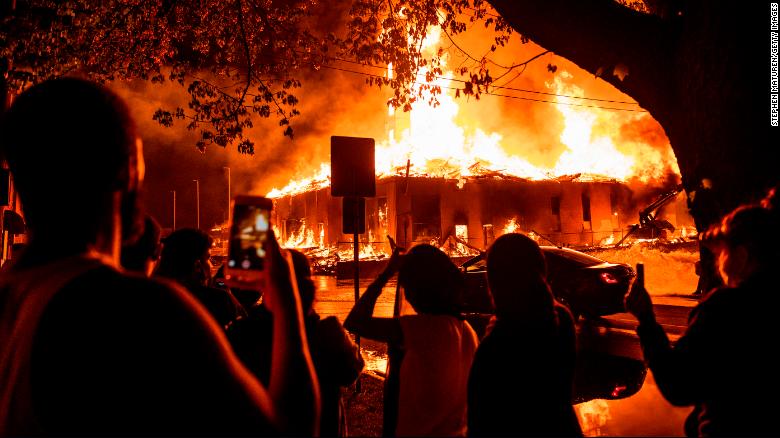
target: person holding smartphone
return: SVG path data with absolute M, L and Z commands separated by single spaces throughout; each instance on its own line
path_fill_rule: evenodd
M 644 268 L 637 265 L 637 277 L 626 298 L 626 309 L 640 321 L 637 330 L 645 359 L 661 392 L 670 403 L 679 406 L 695 406 L 685 425 L 686 435 L 780 436 L 780 423 L 775 419 L 780 409 L 780 386 L 777 376 L 776 346 L 780 343 L 780 330 L 777 320 L 780 298 L 775 270 L 780 260 L 780 222 L 773 193 L 762 205 L 748 205 L 737 208 L 704 234 L 701 243 L 711 249 L 716 256 L 718 270 L 725 286 L 709 291 L 691 312 L 687 330 L 673 346 L 656 318 L 651 298 L 644 284 Z
M 143 149 L 128 109 L 120 97 L 100 85 L 76 78 L 60 78 L 39 83 L 18 96 L 0 121 L 0 149 L 10 168 L 29 229 L 29 244 L 23 254 L 0 272 L 0 436 L 71 435 L 311 435 L 317 432 L 319 395 L 304 330 L 300 299 L 289 264 L 272 236 L 265 242 L 266 260 L 264 274 L 252 287 L 264 286 L 266 305 L 274 315 L 273 373 L 268 387 L 261 385 L 237 359 L 219 326 L 190 294 L 174 282 L 153 280 L 124 272 L 119 266 L 121 242 L 131 239 L 141 216 L 138 195 L 144 179 Z

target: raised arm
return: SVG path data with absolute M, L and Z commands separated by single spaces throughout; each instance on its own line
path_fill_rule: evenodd
M 302 307 L 291 263 L 282 253 L 275 238 L 272 234 L 267 243 L 268 262 L 264 297 L 267 308 L 273 313 L 273 330 L 271 375 L 269 385 L 270 394 L 275 406 L 282 430 L 287 433 L 305 435 L 318 435 L 320 400 L 318 383 L 310 355 L 304 327 Z
M 637 330 L 645 361 L 653 373 L 657 386 L 666 399 L 673 405 L 682 406 L 696 403 L 702 388 L 702 370 L 707 366 L 708 334 L 711 329 L 706 313 L 697 308 L 694 312 L 686 332 L 673 347 L 662 327 L 656 320 L 651 298 L 644 286 L 643 279 L 638 277 L 626 298 L 626 309 L 636 317 L 639 322 Z
M 400 323 L 396 318 L 382 318 L 373 316 L 374 308 L 383 288 L 398 269 L 401 261 L 400 251 L 395 250 L 392 255 L 387 266 L 365 291 L 348 315 L 343 326 L 348 330 L 361 336 L 378 341 L 399 345 L 402 339 Z

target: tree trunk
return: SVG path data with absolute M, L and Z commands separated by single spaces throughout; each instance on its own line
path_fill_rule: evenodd
M 715 2 L 704 0 L 664 3 L 662 15 L 641 14 L 621 6 L 611 0 L 488 0 L 517 31 L 605 80 L 632 97 L 656 119 L 665 130 L 678 161 L 685 189 L 694 201 L 691 213 L 700 232 L 740 204 L 756 201 L 766 194 L 767 189 L 778 183 L 778 174 L 773 157 L 778 130 L 769 125 L 769 4 L 761 2 Z M 701 192 L 703 179 L 712 185 L 711 194 L 696 201 L 696 191 Z M 628 68 L 628 76 L 623 81 L 612 74 L 614 67 L 621 64 Z

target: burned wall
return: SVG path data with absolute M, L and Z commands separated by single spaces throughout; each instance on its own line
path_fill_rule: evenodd
M 378 180 L 376 197 L 366 200 L 366 216 L 367 232 L 359 239 L 365 244 L 372 244 L 375 251 L 389 253 L 390 249 L 386 236 L 390 235 L 402 246 L 445 240 L 449 236 L 457 236 L 475 249 L 485 249 L 500 235 L 513 231 L 533 234 L 541 244 L 596 245 L 612 237 L 619 239 L 621 231 L 628 224 L 619 222 L 630 191 L 624 184 L 613 181 L 531 181 L 519 179 L 473 178 L 464 182 L 447 178 L 390 177 Z M 343 250 L 351 247 L 352 236 L 342 234 L 342 200 L 330 196 L 328 188 L 275 199 L 274 219 L 283 241 L 290 246 L 321 246 Z

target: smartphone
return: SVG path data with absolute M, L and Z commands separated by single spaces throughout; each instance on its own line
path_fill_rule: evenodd
M 640 285 L 644 286 L 645 277 L 644 276 L 644 264 L 640 262 L 636 264 L 636 280 Z
M 266 250 L 265 244 L 268 239 L 271 225 L 270 221 L 272 206 L 272 200 L 264 197 L 242 195 L 235 198 L 234 203 L 232 221 L 230 228 L 229 245 L 227 264 L 225 271 L 225 279 L 229 282 L 252 282 L 258 280 L 265 266 Z

